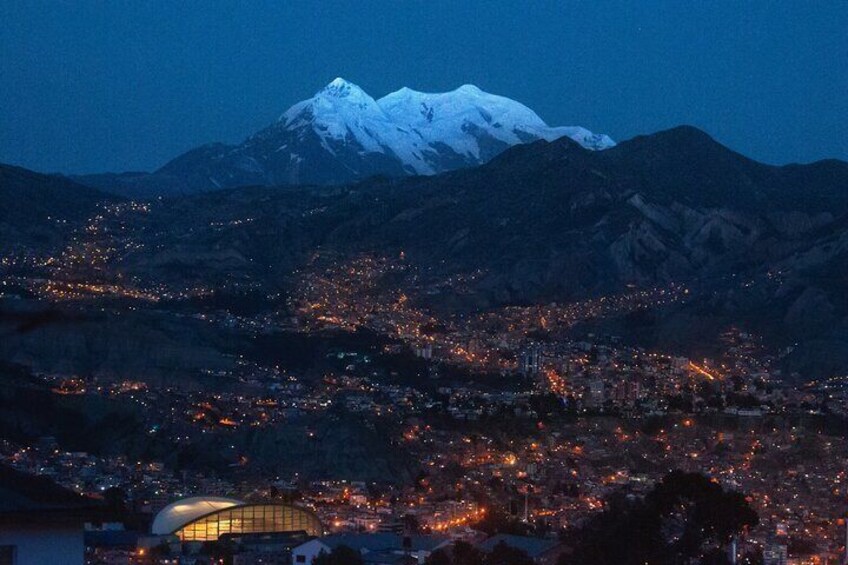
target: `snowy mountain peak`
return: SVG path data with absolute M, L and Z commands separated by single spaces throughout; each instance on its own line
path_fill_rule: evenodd
M 549 127 L 533 111 L 521 104 L 508 98 L 487 93 L 473 85 L 464 85 L 452 91 L 441 93 L 424 93 L 405 88 L 385 96 L 377 101 L 378 105 L 388 114 L 396 119 L 410 121 L 410 125 L 418 125 L 422 118 L 428 123 L 453 121 L 455 126 L 471 123 L 484 127 L 486 123 L 497 129 L 511 130 L 515 127 L 524 127 L 545 128 Z
M 338 135 L 344 135 L 349 123 L 359 122 L 367 115 L 382 115 L 381 110 L 374 99 L 358 86 L 342 78 L 338 77 L 315 94 L 312 98 L 299 102 L 288 109 L 280 118 L 279 122 L 288 128 L 298 128 L 311 124 L 325 131 L 331 129 Z
M 315 95 L 317 96 L 322 95 L 337 98 L 346 98 L 351 97 L 356 98 L 367 95 L 360 87 L 340 77 L 337 77 Z
M 375 100 L 362 89 L 358 86 L 339 77 L 332 81 L 315 95 L 312 99 L 303 102 L 324 107 L 333 108 L 344 113 L 346 105 L 352 105 L 361 110 L 369 109 L 373 111 L 378 109 Z
M 460 92 L 474 94 L 486 94 L 482 90 L 475 85 L 471 84 L 464 84 L 457 88 L 455 92 Z
M 421 92 L 405 87 L 376 100 L 355 84 L 338 76 L 309 99 L 298 102 L 285 111 L 276 123 L 250 137 L 242 144 L 223 154 L 209 157 L 212 162 L 202 166 L 211 169 L 221 160 L 223 173 L 216 174 L 213 184 L 222 185 L 257 183 L 282 184 L 312 183 L 325 184 L 348 182 L 377 174 L 391 176 L 428 175 L 484 163 L 511 146 L 567 136 L 589 149 L 600 150 L 615 144 L 608 136 L 595 134 L 581 127 L 550 127 L 531 109 L 514 100 L 485 92 L 476 86 L 465 84 L 450 92 L 433 93 Z

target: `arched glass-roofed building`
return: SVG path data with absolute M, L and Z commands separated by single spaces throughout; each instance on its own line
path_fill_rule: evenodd
M 183 541 L 216 541 L 225 534 L 275 533 L 303 531 L 310 535 L 319 536 L 323 535 L 323 527 L 317 516 L 309 510 L 291 505 L 281 504 L 258 504 L 246 503 L 238 500 L 216 497 L 195 497 L 181 500 L 171 504 L 158 513 L 152 525 L 152 534 L 157 535 L 176 535 Z

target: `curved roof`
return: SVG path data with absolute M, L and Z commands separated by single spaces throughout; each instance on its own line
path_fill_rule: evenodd
M 156 516 L 153 522 L 151 530 L 153 535 L 167 535 L 171 534 L 185 525 L 205 515 L 227 508 L 244 504 L 244 502 L 234 499 L 210 496 L 202 496 L 178 500 L 162 509 Z
M 308 509 L 288 504 L 270 503 L 247 503 L 217 510 L 202 516 L 182 526 L 173 533 L 183 541 L 215 541 L 224 535 L 256 534 L 302 532 L 312 536 L 323 536 L 323 526 L 317 515 Z

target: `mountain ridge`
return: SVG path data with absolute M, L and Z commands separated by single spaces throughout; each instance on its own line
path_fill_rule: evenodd
M 430 176 L 372 178 L 352 184 L 333 186 L 240 187 L 153 202 L 149 212 L 106 232 L 141 245 L 104 242 L 103 247 L 126 249 L 99 273 L 152 286 L 162 284 L 183 288 L 249 282 L 271 292 L 282 292 L 318 250 L 343 259 L 366 253 L 387 257 L 403 256 L 430 282 L 473 272 L 473 283 L 461 294 L 435 297 L 429 307 L 475 310 L 518 304 L 565 303 L 642 288 L 684 284 L 693 291 L 690 299 L 643 317 L 608 320 L 601 329 L 655 348 L 699 354 L 731 323 L 762 335 L 773 348 L 794 348 L 786 367 L 804 374 L 821 375 L 848 368 L 848 207 L 848 163 L 832 160 L 806 165 L 774 166 L 756 162 L 726 148 L 699 130 L 684 127 L 639 138 L 604 151 L 589 151 L 567 138 L 515 146 L 483 165 Z
M 338 77 L 310 98 L 296 103 L 284 112 L 276 122 L 250 136 L 238 145 L 211 143 L 189 150 L 148 175 L 123 176 L 112 174 L 74 177 L 79 181 L 107 191 L 130 196 L 151 196 L 192 193 L 251 184 L 273 185 L 288 184 L 344 184 L 377 175 L 396 177 L 434 174 L 481 164 L 510 147 L 540 139 L 552 140 L 566 135 L 590 149 L 601 150 L 615 145 L 608 136 L 593 133 L 581 127 L 550 127 L 526 106 L 508 98 L 487 93 L 472 85 L 464 85 L 450 92 L 424 93 L 405 87 L 376 100 L 356 85 Z
M 82 220 L 95 209 L 98 203 L 119 198 L 73 181 L 60 175 L 44 174 L 11 165 L 0 164 L 0 243 L 5 247 L 4 251 L 18 247 L 55 240 L 57 234 L 68 229 L 68 224 Z

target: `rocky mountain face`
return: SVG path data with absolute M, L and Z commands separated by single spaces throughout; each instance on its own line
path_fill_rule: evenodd
M 309 99 L 294 104 L 273 124 L 236 146 L 213 144 L 202 146 L 176 158 L 152 174 L 96 175 L 80 177 L 80 181 L 107 191 L 133 196 L 193 193 L 246 185 L 343 184 L 379 175 L 391 177 L 434 174 L 484 163 L 509 147 L 542 139 L 551 140 L 566 136 L 591 149 L 603 149 L 615 145 L 608 136 L 594 134 L 581 127 L 550 127 L 526 106 L 507 98 L 486 93 L 471 84 L 446 93 L 424 93 L 405 88 L 376 100 L 354 84 L 337 78 Z

